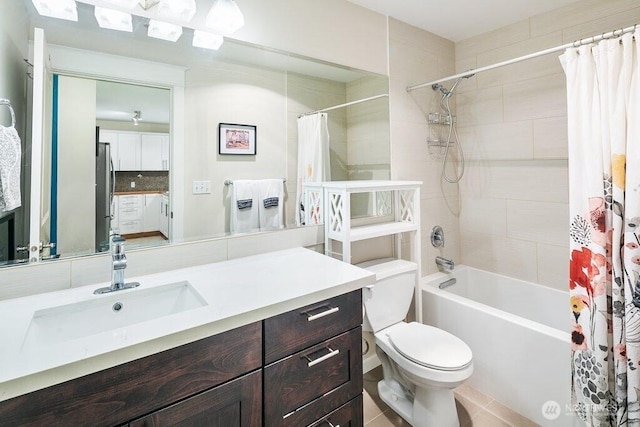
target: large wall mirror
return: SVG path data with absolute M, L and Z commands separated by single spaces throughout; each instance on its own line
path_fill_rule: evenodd
M 389 85 L 387 77 L 225 39 L 218 52 L 191 47 L 187 28 L 177 43 L 151 39 L 146 35 L 147 18 L 135 17 L 133 34 L 99 29 L 91 5 L 78 2 L 78 23 L 39 17 L 30 0 L 23 0 L 34 26 L 43 29 L 49 46 L 56 89 L 58 125 L 56 177 L 43 167 L 42 187 L 50 186 L 52 178 L 65 188 L 54 195 L 57 213 L 56 236 L 45 235 L 56 242 L 55 257 L 67 257 L 104 250 L 104 231 L 111 227 L 128 236 L 128 245 L 137 247 L 221 236 L 229 233 L 230 187 L 224 180 L 285 178 L 284 217 L 285 227 L 294 227 L 297 173 L 297 119 L 302 114 L 388 93 Z M 390 179 L 388 97 L 328 111 L 331 180 Z M 220 155 L 217 131 L 220 123 L 245 124 L 257 128 L 257 155 Z M 182 81 L 161 76 L 167 69 L 181 76 Z M 207 183 L 206 192 L 195 191 L 194 184 Z M 108 147 L 111 156 L 100 155 L 101 147 Z M 92 68 L 80 58 L 102 64 Z

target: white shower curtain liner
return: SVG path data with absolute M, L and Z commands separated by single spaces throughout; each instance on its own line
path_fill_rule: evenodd
M 569 281 L 573 327 L 571 332 L 572 348 L 572 388 L 575 411 L 590 426 L 623 426 L 640 424 L 640 66 L 640 29 L 615 39 L 567 50 L 561 57 L 567 80 L 570 206 L 570 276 Z
M 297 178 L 296 201 L 296 225 L 305 225 L 305 214 L 304 216 L 305 203 L 303 191 L 303 184 L 307 182 L 317 182 L 328 181 L 331 179 L 330 172 L 330 141 L 327 121 L 328 117 L 326 113 L 317 113 L 319 114 L 307 115 L 298 118 L 298 163 Z

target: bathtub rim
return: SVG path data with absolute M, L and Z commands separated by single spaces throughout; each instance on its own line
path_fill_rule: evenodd
M 438 288 L 438 284 L 442 281 L 452 277 L 450 274 L 443 272 L 438 272 L 422 277 L 420 283 L 421 292 L 431 293 L 469 308 L 483 311 L 489 314 L 520 326 L 530 328 L 550 337 L 564 341 L 570 342 L 569 321 L 567 323 L 567 331 L 556 329 L 542 323 L 519 316 L 473 300 Z M 461 271 L 468 269 L 480 271 L 505 278 L 522 282 L 535 287 L 540 287 L 556 292 L 566 294 L 567 298 L 567 304 L 569 304 L 569 293 L 532 282 L 527 281 L 465 265 L 459 265 L 454 268 L 454 272 Z M 424 306 L 427 295 L 422 298 Z M 419 309 L 423 310 L 423 306 Z

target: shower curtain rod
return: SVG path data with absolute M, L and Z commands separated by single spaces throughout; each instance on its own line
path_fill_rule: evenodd
M 565 50 L 572 47 L 575 48 L 587 44 L 591 44 L 606 39 L 619 37 L 626 33 L 633 32 L 638 27 L 638 23 L 636 25 L 625 28 L 614 30 L 613 31 L 575 41 L 574 42 L 540 51 L 512 59 L 486 66 L 468 70 L 464 72 L 440 79 L 425 83 L 409 86 L 405 89 L 409 92 L 425 87 L 430 87 L 435 84 L 444 82 L 464 77 L 470 77 L 477 73 L 497 68 L 531 59 L 553 53 Z
M 362 99 L 338 105 L 331 107 L 326 108 L 311 112 L 304 113 L 298 116 L 298 118 L 308 115 L 311 115 L 324 112 L 330 111 L 336 109 L 342 108 L 356 104 L 373 100 L 384 97 L 388 97 L 388 94 L 382 94 Z

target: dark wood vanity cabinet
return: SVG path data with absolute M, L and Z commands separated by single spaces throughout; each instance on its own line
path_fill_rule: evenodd
M 221 385 L 129 423 L 129 427 L 189 427 L 202 426 L 249 427 L 261 425 L 262 397 L 262 372 L 258 370 L 225 384 Z
M 31 426 L 128 426 L 132 427 L 195 426 L 243 427 L 310 426 L 336 425 L 362 427 L 362 422 L 361 291 L 357 290 L 325 301 L 98 372 L 5 401 L 0 403 L 0 427 Z
M 8 400 L 0 403 L 0 427 L 31 426 L 85 426 L 89 427 L 125 425 L 133 420 L 179 402 L 183 402 L 250 372 L 255 371 L 261 374 L 262 360 L 262 322 L 257 322 L 101 371 Z M 261 406 L 261 393 L 258 393 L 256 402 Z
M 316 424 L 321 425 L 326 415 L 362 395 L 362 335 L 361 331 L 362 313 L 361 292 L 359 290 L 279 315 L 264 321 L 265 358 L 264 377 L 264 426 L 306 426 Z M 362 404 L 357 400 L 350 404 L 351 412 L 360 414 L 360 418 L 354 417 L 354 426 L 361 426 Z

